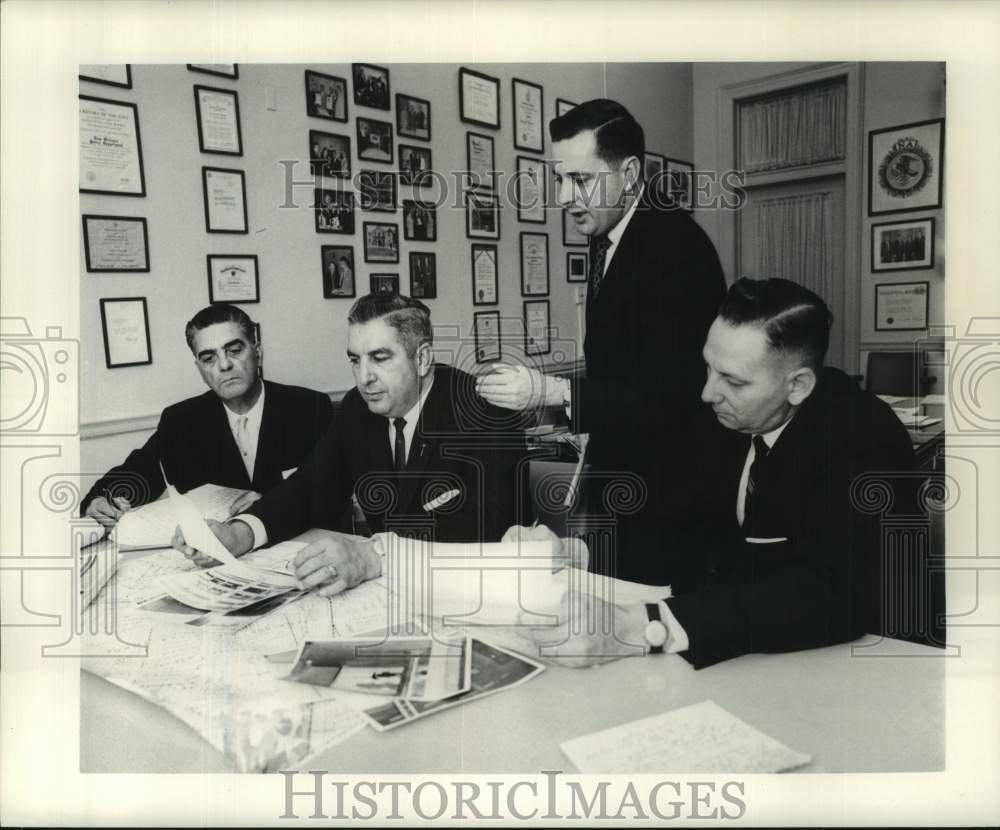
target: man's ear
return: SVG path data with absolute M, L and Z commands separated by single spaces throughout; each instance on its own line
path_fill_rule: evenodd
M 815 387 L 817 380 L 815 371 L 809 367 L 800 367 L 789 374 L 786 380 L 786 384 L 788 392 L 788 402 L 793 406 L 800 406 L 809 396 Z
M 637 194 L 639 188 L 640 178 L 642 167 L 640 160 L 634 156 L 628 156 L 622 163 L 622 170 L 624 177 L 626 190 L 633 195 Z
M 419 377 L 425 377 L 431 370 L 433 366 L 433 351 L 430 342 L 423 342 L 417 348 L 415 356 L 418 373 Z

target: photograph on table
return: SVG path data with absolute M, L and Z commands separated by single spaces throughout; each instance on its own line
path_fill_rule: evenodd
M 935 267 L 934 245 L 935 220 L 931 218 L 900 222 L 876 223 L 872 225 L 871 252 L 871 271 L 876 272 L 931 269 Z
M 323 293 L 323 298 L 353 298 L 355 294 L 354 257 L 353 246 L 322 245 L 321 250 Z
M 347 123 L 347 84 L 345 79 L 305 69 L 306 112 L 308 116 Z
M 398 225 L 393 223 L 371 222 L 363 222 L 364 240 L 364 256 L 365 262 L 378 262 L 399 263 L 399 236 Z
M 314 190 L 314 201 L 315 231 L 325 233 L 353 234 L 355 230 L 354 213 L 354 193 L 343 191 L 318 188 Z
M 566 272 L 567 282 L 574 283 L 587 283 L 589 275 L 589 259 L 588 254 L 581 252 L 567 252 L 566 257 Z
M 310 161 L 310 171 L 314 176 L 335 177 L 349 177 L 351 173 L 351 151 L 350 138 L 344 135 L 334 134 L 316 130 L 309 130 Z
M 479 238 L 496 240 L 500 238 L 500 214 L 499 199 L 495 194 L 483 191 L 471 191 L 466 191 L 466 233 L 468 238 Z
M 869 187 L 868 215 L 909 212 L 937 208 L 942 205 L 944 149 L 944 119 L 938 118 L 869 132 L 868 153 Z
M 355 104 L 372 108 L 384 110 L 391 110 L 389 82 L 389 70 L 383 67 L 364 63 L 352 63 L 352 70 Z
M 462 122 L 500 129 L 500 83 L 499 78 L 460 66 L 459 73 L 460 116 Z
M 524 302 L 524 320 L 525 354 L 529 356 L 544 355 L 550 353 L 549 310 L 549 300 L 533 300 Z
M 433 299 L 437 297 L 436 269 L 436 255 L 431 252 L 411 252 L 409 256 L 410 278 L 410 295 L 415 298 L 422 299 Z
M 400 281 L 399 274 L 395 273 L 374 273 L 370 275 L 370 293 L 377 294 L 400 294 Z
M 243 156 L 238 96 L 236 91 L 198 85 L 193 86 L 194 91 L 200 152 L 236 156 Z
M 404 239 L 415 241 L 436 241 L 436 209 L 435 204 L 403 199 L 403 219 Z
M 521 232 L 520 237 L 521 290 L 522 296 L 546 296 L 549 292 L 548 234 L 543 233 Z
M 398 136 L 425 141 L 431 140 L 431 105 L 429 101 L 401 93 L 397 93 L 395 97 L 396 103 L 396 119 Z
M 491 305 L 498 303 L 498 250 L 496 245 L 480 244 L 473 244 L 471 248 L 472 272 L 473 305 Z
M 474 335 L 476 359 L 476 363 L 486 363 L 500 360 L 502 355 L 500 337 L 500 312 L 496 311 L 474 312 Z
M 82 217 L 86 272 L 91 273 L 150 272 L 146 218 L 142 217 L 86 215 Z
M 80 64 L 77 78 L 81 80 L 124 88 L 132 88 L 131 64 L 104 64 L 100 65 Z
M 466 133 L 468 184 L 469 188 L 476 189 L 480 188 L 491 189 L 495 188 L 495 170 L 494 141 L 492 137 L 473 132 Z
M 393 160 L 393 128 L 391 123 L 362 117 L 357 117 L 356 126 L 359 159 L 363 161 L 372 161 L 391 164 Z
M 360 170 L 357 177 L 358 203 L 362 210 L 381 212 L 395 212 L 397 205 L 397 173 L 389 171 L 373 170 Z
M 430 149 L 421 147 L 399 144 L 399 167 L 401 184 L 419 187 L 431 185 L 430 177 L 426 174 L 432 169 L 432 158 Z
M 229 254 L 208 254 L 207 259 L 209 298 L 209 303 L 256 303 L 260 301 L 259 292 L 259 265 L 257 255 Z
M 148 310 L 145 297 L 131 297 L 129 298 L 105 298 L 100 300 L 100 307 L 106 365 L 107 369 L 148 365 L 152 363 L 151 353 Z

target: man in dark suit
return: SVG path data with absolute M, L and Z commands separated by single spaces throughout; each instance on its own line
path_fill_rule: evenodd
M 211 390 L 165 408 L 157 428 L 147 442 L 96 482 L 80 505 L 82 513 L 111 528 L 126 510 L 157 499 L 165 489 L 163 473 L 181 493 L 207 483 L 246 490 L 233 506 L 238 511 L 292 473 L 331 423 L 333 412 L 329 397 L 313 390 L 261 380 L 259 369 L 262 353 L 254 334 L 254 324 L 247 314 L 233 305 L 220 304 L 201 309 L 186 326 L 185 335 L 201 377 Z
M 546 378 L 535 370 L 498 365 L 480 381 L 479 390 L 489 402 L 506 407 L 566 406 L 577 431 L 591 434 L 586 457 L 595 473 L 588 489 L 592 509 L 602 502 L 598 491 L 617 470 L 639 475 L 643 482 L 645 505 L 625 505 L 617 524 L 617 550 L 607 550 L 591 569 L 631 581 L 660 584 L 685 582 L 690 558 L 669 531 L 672 516 L 685 515 L 690 501 L 686 477 L 676 473 L 697 464 L 700 431 L 711 423 L 697 399 L 703 375 L 700 350 L 726 289 L 718 256 L 709 238 L 684 210 L 665 204 L 655 182 L 643 183 L 644 133 L 629 112 L 617 102 L 601 99 L 586 102 L 550 122 L 558 200 L 581 232 L 590 238 L 590 277 L 586 306 L 585 379 Z

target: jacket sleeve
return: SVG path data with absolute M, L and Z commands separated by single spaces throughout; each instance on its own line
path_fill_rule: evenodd
M 133 508 L 156 500 L 165 491 L 165 485 L 160 467 L 160 462 L 163 455 L 164 435 L 167 428 L 168 415 L 164 411 L 157 428 L 142 447 L 132 451 L 123 462 L 110 470 L 95 483 L 80 504 L 80 516 L 85 515 L 90 503 L 96 498 L 109 493 L 113 496 L 126 498 Z

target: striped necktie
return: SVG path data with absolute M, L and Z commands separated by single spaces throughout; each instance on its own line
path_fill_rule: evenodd
M 599 291 L 600 284 L 603 280 L 607 253 L 611 245 L 611 241 L 606 234 L 592 238 L 590 252 L 590 276 L 592 296 L 596 297 Z
M 405 470 L 407 461 L 404 430 L 406 425 L 405 419 L 401 418 L 395 418 L 393 424 L 395 429 L 394 452 L 394 471 L 401 471 Z
M 752 510 L 753 496 L 756 489 L 763 477 L 769 448 L 761 435 L 757 435 L 752 438 L 755 454 L 754 460 L 749 471 L 744 502 L 744 516 L 743 527 L 752 530 Z

